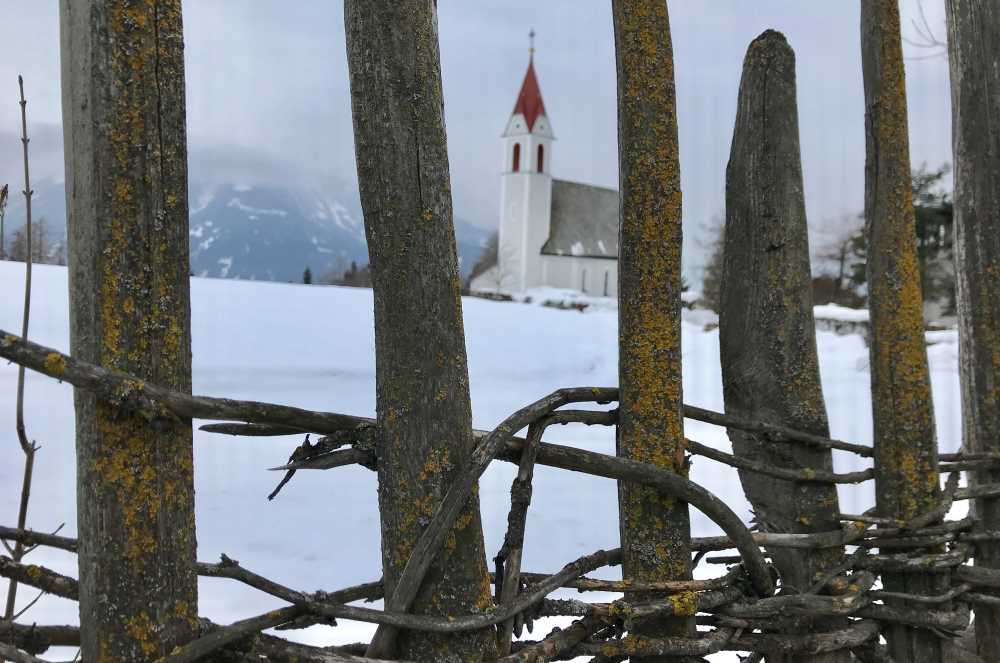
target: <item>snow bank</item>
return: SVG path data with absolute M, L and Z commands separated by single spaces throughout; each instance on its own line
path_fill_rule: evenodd
M 281 476 L 263 470 L 282 463 L 301 440 L 297 437 L 240 439 L 195 432 L 195 450 L 199 559 L 214 562 L 223 551 L 249 568 L 295 588 L 329 590 L 380 577 L 379 532 L 375 475 L 359 467 L 299 473 L 273 503 L 264 499 Z M 194 383 L 195 393 L 269 401 L 370 416 L 375 406 L 372 292 L 362 289 L 193 278 L 192 283 Z M 588 298 L 585 313 L 467 298 L 464 305 L 475 426 L 490 429 L 511 412 L 561 386 L 614 385 L 617 381 L 617 311 L 602 298 Z M 549 573 L 582 554 L 618 545 L 617 494 L 615 483 L 542 467 L 536 470 L 534 504 L 529 514 L 524 569 Z M 66 523 L 63 534 L 76 535 L 72 390 L 66 385 L 29 373 L 26 389 L 27 433 L 43 447 L 37 457 L 29 525 L 42 531 Z M 833 436 L 861 443 L 872 441 L 867 350 L 861 336 L 817 333 L 824 390 Z M 703 320 L 693 315 L 683 324 L 684 401 L 713 409 L 723 409 L 717 330 L 707 331 Z M 941 450 L 956 451 L 961 434 L 956 347 L 945 332 L 934 332 L 929 352 Z M 66 268 L 42 266 L 35 268 L 31 340 L 68 351 Z M 2 364 L 0 372 L 0 444 L 8 445 L 0 465 L 0 523 L 15 523 L 21 468 L 14 432 L 15 366 Z M 274 608 L 279 603 L 229 580 L 200 580 L 200 613 L 218 622 L 229 622 Z M 491 557 L 502 543 L 514 467 L 500 462 L 488 470 L 480 485 L 487 552 Z M 697 457 L 690 476 L 712 489 L 746 520 L 750 515 L 734 470 Z M 0 329 L 19 330 L 23 265 L 1 262 L 0 269 Z M 614 452 L 613 433 L 600 427 L 570 426 L 550 429 L 549 439 L 607 453 Z M 342 620 L 338 628 L 317 627 L 292 633 L 308 643 L 329 644 L 365 640 L 373 629 Z M 76 622 L 76 604 L 47 596 L 26 617 L 41 624 Z M 58 551 L 38 548 L 29 559 L 75 577 L 75 557 Z M 841 488 L 842 510 L 857 513 L 874 502 L 871 485 Z M 688 421 L 687 436 L 723 449 L 730 448 L 723 429 Z M 695 511 L 691 526 L 696 536 L 718 534 L 718 529 Z M 835 468 L 844 472 L 864 466 L 858 460 L 837 452 Z M 736 661 L 733 655 L 718 655 L 713 661 Z M 617 578 L 617 568 L 601 575 Z

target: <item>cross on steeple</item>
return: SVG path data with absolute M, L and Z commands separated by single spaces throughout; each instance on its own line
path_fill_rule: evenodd
M 535 49 L 534 44 L 534 40 L 536 33 L 532 27 L 529 32 L 529 55 L 533 56 Z

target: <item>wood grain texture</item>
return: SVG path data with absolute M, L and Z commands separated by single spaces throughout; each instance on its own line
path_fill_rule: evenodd
M 1000 452 L 1000 0 L 946 0 L 951 77 L 955 179 L 955 237 L 960 349 L 959 364 L 962 395 L 965 450 L 972 452 Z M 975 622 L 978 654 L 986 660 L 1000 660 L 1000 608 L 977 604 Z M 1000 498 L 977 499 L 973 509 L 987 530 L 1000 529 Z M 977 547 L 976 564 L 1000 569 L 1000 543 L 986 541 Z M 1000 481 L 1000 471 L 983 471 L 971 475 L 972 484 L 987 484 Z
M 874 453 L 876 480 L 876 504 L 879 515 L 907 520 L 936 507 L 940 498 L 937 445 L 924 332 L 923 311 L 911 186 L 906 95 L 898 0 L 861 0 L 861 45 L 866 114 L 865 212 L 868 262 L 867 266 L 871 323 L 870 356 L 874 429 Z M 940 639 L 933 633 L 894 625 L 885 632 L 894 659 L 918 663 L 940 661 L 942 657 Z M 887 591 L 941 594 L 940 583 L 947 583 L 947 574 L 920 576 L 889 573 L 883 578 Z
M 377 437 L 383 568 L 387 596 L 391 596 L 415 545 L 473 449 L 471 411 L 445 129 L 435 3 L 430 0 L 346 0 L 345 17 L 358 176 L 373 278 L 376 340 Z M 493 605 L 480 520 L 478 494 L 472 494 L 426 576 L 410 609 L 417 614 L 446 616 L 486 610 Z M 395 654 L 418 661 L 480 661 L 495 656 L 494 628 L 457 635 L 404 632 L 399 635 Z
M 72 356 L 190 394 L 191 372 L 187 181 L 183 41 L 180 0 L 62 0 L 60 4 L 62 75 L 68 218 Z M 190 639 L 198 629 L 191 423 L 183 419 L 151 419 L 124 411 L 82 390 L 75 390 L 81 629 L 83 658 L 95 661 L 153 661 Z
M 664 0 L 616 0 L 612 2 L 617 62 L 619 161 L 621 199 L 619 259 L 619 359 L 620 405 L 617 445 L 617 454 L 687 476 L 683 427 L 681 371 L 681 198 L 673 60 L 668 11 Z M 624 578 L 640 582 L 689 579 L 691 574 L 688 505 L 649 487 L 619 483 L 619 512 Z M 655 637 L 693 635 L 694 623 L 688 614 L 637 625 L 637 633 Z M 632 592 L 629 596 L 633 601 L 656 595 Z M 665 661 L 673 658 L 655 656 L 638 659 L 646 661 Z
M 794 53 L 783 34 L 768 30 L 750 44 L 744 62 L 730 159 L 727 170 L 725 246 L 720 295 L 720 350 L 726 414 L 784 425 L 825 437 L 830 436 L 820 377 L 815 335 L 807 227 L 800 154 Z M 740 470 L 740 479 L 762 532 L 806 534 L 838 530 L 839 501 L 834 485 L 781 480 L 760 473 Z M 832 450 L 791 443 L 777 444 L 760 435 L 729 428 L 735 455 L 771 467 L 825 473 L 833 471 Z M 768 548 L 781 575 L 784 592 L 805 592 L 825 573 L 842 562 L 842 550 L 834 547 L 814 551 Z M 848 661 L 850 654 L 846 651 L 809 657 L 772 655 L 768 659 L 794 661 Z M 797 632 L 821 630 L 831 627 L 830 620 L 804 620 L 794 628 Z

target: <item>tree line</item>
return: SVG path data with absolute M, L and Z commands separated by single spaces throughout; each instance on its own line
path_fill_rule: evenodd
M 944 315 L 953 316 L 957 310 L 957 280 L 955 266 L 955 231 L 952 195 L 943 185 L 943 181 L 950 171 L 950 165 L 945 164 L 933 170 L 923 165 L 912 172 L 910 185 L 913 201 L 921 288 L 928 314 L 932 316 Z M 853 308 L 865 308 L 868 302 L 867 251 L 864 213 L 845 216 L 818 232 L 819 240 L 812 252 L 820 266 L 812 279 L 813 296 L 816 304 L 832 303 Z M 711 229 L 715 234 L 710 244 L 702 284 L 702 304 L 718 313 L 720 305 L 719 294 L 723 265 L 724 225 L 715 223 Z

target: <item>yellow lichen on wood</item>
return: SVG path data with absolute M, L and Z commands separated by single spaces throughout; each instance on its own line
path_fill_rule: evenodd
M 65 372 L 66 366 L 65 357 L 59 353 L 53 352 L 46 355 L 43 364 L 46 371 L 49 375 L 56 377 L 60 376 Z
M 682 591 L 669 597 L 669 601 L 672 607 L 674 614 L 678 616 L 693 616 L 697 614 L 698 610 L 698 606 L 697 593 L 692 591 Z
M 125 619 L 125 623 L 127 631 L 141 650 L 144 655 L 150 656 L 156 653 L 157 649 L 157 626 L 145 611 Z

